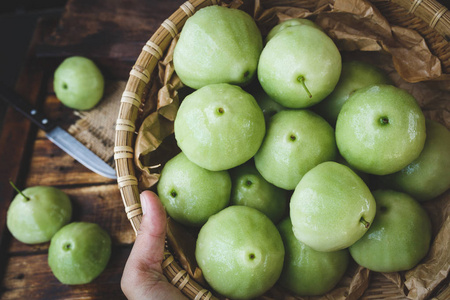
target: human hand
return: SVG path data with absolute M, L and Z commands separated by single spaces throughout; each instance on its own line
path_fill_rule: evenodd
M 166 229 L 166 216 L 165 211 L 157 195 L 149 191 L 143 191 L 140 197 L 143 213 L 142 221 L 133 247 L 124 269 L 121 282 L 121 288 L 126 297 L 131 300 L 138 299 L 178 300 L 187 299 L 178 289 L 169 282 L 163 274 L 161 265 L 163 260 Z

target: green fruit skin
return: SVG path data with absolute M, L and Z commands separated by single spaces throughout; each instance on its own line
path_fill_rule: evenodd
M 344 165 L 348 167 L 365 182 L 367 186 L 371 189 L 371 185 L 373 180 L 371 175 L 363 172 L 357 169 L 356 169 L 352 166 L 338 153 L 335 160 L 336 162 Z
M 280 188 L 293 191 L 305 173 L 320 163 L 335 159 L 337 151 L 333 128 L 322 118 L 316 114 L 308 110 L 286 110 L 279 112 L 272 117 L 268 124 L 267 133 L 259 150 L 254 158 L 256 167 L 260 173 L 267 181 Z
M 350 257 L 348 249 L 330 252 L 320 252 L 315 250 L 296 239 L 292 229 L 292 224 L 290 218 L 282 220 L 278 226 L 279 231 L 284 243 L 285 249 L 285 257 L 283 270 L 279 280 L 280 285 L 294 293 L 301 296 L 311 296 L 322 295 L 333 289 L 343 276 L 348 266 Z
M 187 96 L 180 105 L 174 124 L 175 137 L 180 148 L 191 161 L 204 168 L 213 171 L 227 170 L 244 163 L 255 155 L 261 144 L 265 134 L 265 122 L 263 113 L 254 98 L 237 86 L 226 84 L 213 84 L 202 88 Z
M 287 191 L 279 188 L 266 181 L 257 170 L 252 160 L 231 170 L 230 173 L 232 180 L 232 188 L 230 202 L 233 205 L 243 205 L 252 207 L 262 212 L 271 219 L 274 224 L 278 223 L 285 214 L 288 200 L 289 199 Z
M 34 186 L 26 189 L 21 192 L 31 200 L 28 200 L 18 193 L 9 206 L 7 213 L 7 226 L 12 235 L 18 240 L 23 243 L 30 244 L 36 244 L 50 241 L 54 234 L 62 227 L 70 221 L 72 214 L 72 204 L 67 194 L 57 188 L 44 186 Z
M 61 283 L 71 285 L 85 284 L 90 282 L 100 275 L 106 267 L 111 255 L 111 239 L 108 233 L 98 225 L 94 223 L 82 222 L 72 222 L 59 230 L 54 236 L 51 241 L 48 254 L 48 263 L 54 275 Z
M 335 133 L 337 145 L 340 153 L 348 163 L 357 169 L 370 174 L 379 175 L 387 175 L 401 170 L 419 156 L 424 146 L 426 135 L 425 117 L 413 96 L 401 89 L 390 85 L 373 85 L 354 92 L 344 104 L 337 120 Z M 389 124 L 381 124 L 381 118 L 388 118 Z
M 261 34 L 253 18 L 243 11 L 219 6 L 210 6 L 201 9 L 186 21 L 174 51 L 173 61 L 175 70 L 183 83 L 188 86 L 197 89 L 210 84 L 219 83 L 228 83 L 240 85 L 248 84 L 255 75 L 259 57 L 263 47 Z
M 265 46 L 261 54 L 258 66 L 258 78 L 263 88 L 270 97 L 284 106 L 290 108 L 307 108 L 321 101 L 333 91 L 339 79 L 341 71 L 341 58 L 340 53 L 333 41 L 322 31 L 311 26 L 291 26 L 279 32 Z M 312 96 L 310 97 L 299 80 L 300 75 L 304 77 L 306 85 Z
M 210 216 L 218 212 L 227 206 L 230 200 L 231 186 L 231 180 L 228 171 L 210 171 L 200 167 L 192 162 L 181 152 L 166 163 L 161 173 L 160 179 L 157 188 L 158 194 L 162 202 L 170 217 L 182 224 L 190 226 L 200 226 L 204 224 Z
M 381 180 L 382 183 L 397 190 L 405 192 L 409 194 L 418 201 L 427 201 L 435 198 L 443 193 L 450 188 L 450 131 L 444 126 L 432 120 L 426 120 L 426 138 L 424 147 L 419 157 L 412 162 L 400 171 L 393 174 L 384 176 Z
M 253 208 L 244 206 L 231 206 L 212 216 L 202 228 L 199 233 L 195 253 L 196 259 L 206 280 L 215 291 L 227 297 L 234 299 L 249 299 L 261 295 L 273 286 L 279 278 L 282 270 L 285 251 L 281 237 L 276 227 L 264 214 Z
M 323 31 L 322 27 L 321 27 L 312 21 L 308 19 L 294 18 L 295 19 L 290 19 L 282 22 L 278 24 L 271 29 L 266 37 L 265 42 L 266 44 L 270 40 L 277 34 L 281 31 L 287 28 L 294 26 L 303 26 L 301 25 L 311 26 L 318 29 Z
M 376 210 L 376 203 L 369 189 L 361 178 L 354 173 L 349 167 L 335 162 L 323 162 L 305 174 L 293 193 L 290 203 L 290 215 L 295 236 L 301 241 L 315 250 L 326 252 L 341 250 L 350 246 L 363 236 L 368 230 L 361 221 L 361 217 L 370 224 L 374 218 Z
M 342 62 L 342 69 L 340 78 L 333 92 L 322 101 L 317 104 L 313 110 L 326 119 L 331 125 L 335 125 L 339 113 L 343 105 L 354 91 L 375 84 L 390 84 L 391 81 L 387 75 L 380 69 L 370 64 L 359 61 Z
M 55 93 L 57 97 L 65 106 L 79 110 L 88 110 L 96 106 L 103 96 L 104 90 L 104 77 L 99 69 L 91 59 L 79 56 L 73 56 L 64 60 L 55 71 L 53 84 Z
M 429 249 L 431 238 L 431 222 L 426 212 L 417 201 L 407 194 L 391 190 L 378 190 L 373 192 L 375 198 L 377 203 L 377 212 L 373 223 L 368 232 L 359 240 L 349 248 L 351 256 L 360 265 L 374 271 L 381 272 L 395 272 L 408 270 L 416 266 L 427 253 Z

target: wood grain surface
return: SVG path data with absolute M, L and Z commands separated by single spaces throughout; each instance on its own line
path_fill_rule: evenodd
M 116 181 L 93 173 L 64 152 L 47 139 L 44 132 L 38 129 L 12 108 L 8 108 L 0 137 L 0 299 L 125 299 L 119 285 L 123 270 L 134 240 L 134 232 L 127 218 Z M 82 55 L 90 57 L 99 64 L 106 76 L 113 79 L 126 77 L 143 46 L 157 28 L 183 1 L 93 0 L 70 0 L 60 20 L 42 19 L 37 26 L 25 65 L 16 84 L 16 90 L 30 102 L 43 109 L 47 116 L 66 129 L 76 120 L 72 110 L 62 105 L 56 97 L 52 88 L 52 76 L 55 68 L 63 58 L 73 55 Z M 53 275 L 47 261 L 49 243 L 26 245 L 13 238 L 6 227 L 6 213 L 9 205 L 16 193 L 9 184 L 10 179 L 21 189 L 38 185 L 53 186 L 61 189 L 69 195 L 73 205 L 73 221 L 96 222 L 109 233 L 113 242 L 112 256 L 104 272 L 90 284 L 72 286 L 61 284 Z

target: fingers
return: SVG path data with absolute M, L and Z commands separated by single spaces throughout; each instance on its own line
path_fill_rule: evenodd
M 164 252 L 166 229 L 166 213 L 157 195 L 150 191 L 144 191 L 141 195 L 141 203 L 143 211 L 143 218 L 139 229 L 137 235 L 134 247 L 130 256 L 137 256 L 141 262 L 145 264 L 146 267 L 158 270 L 160 270 Z
M 159 282 L 164 282 L 168 283 L 162 272 L 161 264 L 163 259 L 166 228 L 166 216 L 165 211 L 157 195 L 149 191 L 144 191 L 141 195 L 141 203 L 143 211 L 143 216 L 141 224 L 137 234 L 136 239 L 124 269 L 121 283 L 122 289 L 126 296 L 130 299 L 137 299 L 132 295 L 139 295 L 142 288 L 148 289 Z
M 181 291 L 168 282 L 166 278 L 163 274 L 161 264 L 163 260 L 166 230 L 166 216 L 165 211 L 157 195 L 149 191 L 144 191 L 141 195 L 141 203 L 143 212 L 143 216 L 141 224 L 137 234 L 135 242 L 125 267 L 122 278 L 121 284 L 122 290 L 129 300 L 137 299 L 158 300 L 186 300 Z

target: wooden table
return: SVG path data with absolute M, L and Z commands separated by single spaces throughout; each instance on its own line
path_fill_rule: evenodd
M 125 299 L 120 287 L 120 279 L 134 240 L 134 232 L 126 216 L 116 181 L 105 178 L 90 171 L 49 141 L 44 133 L 12 108 L 8 108 L 0 136 L 0 299 Z M 15 88 L 18 92 L 32 103 L 43 108 L 44 112 L 61 126 L 66 127 L 74 121 L 73 111 L 63 106 L 55 96 L 52 87 L 52 77 L 54 69 L 63 58 L 72 55 L 83 55 L 93 58 L 100 66 L 109 79 L 127 79 L 128 73 L 144 44 L 163 21 L 185 1 L 178 0 L 162 1 L 115 0 L 111 1 L 89 0 L 69 0 L 61 20 L 46 18 L 39 20 L 24 68 L 21 72 Z M 61 284 L 53 275 L 47 263 L 47 252 L 49 244 L 26 245 L 13 238 L 6 227 L 6 211 L 16 193 L 9 184 L 10 179 L 21 189 L 32 186 L 41 185 L 58 187 L 68 194 L 72 201 L 74 209 L 73 220 L 97 223 L 109 232 L 113 241 L 112 255 L 105 271 L 90 284 L 72 286 Z

